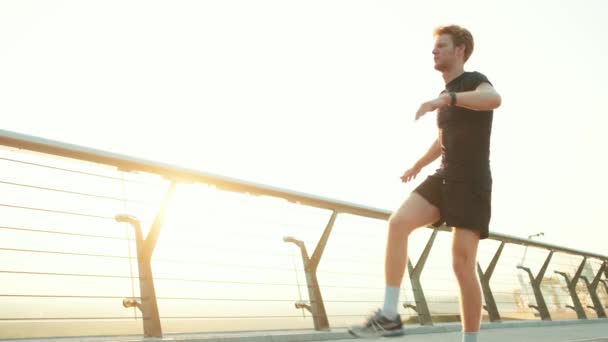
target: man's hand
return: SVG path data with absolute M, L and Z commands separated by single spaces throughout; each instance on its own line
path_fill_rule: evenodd
M 437 98 L 430 101 L 425 102 L 421 105 L 416 113 L 415 120 L 417 120 L 427 113 L 434 111 L 440 108 L 448 105 L 451 101 L 449 94 L 443 93 Z
M 417 174 L 421 171 L 421 168 L 416 166 L 413 166 L 413 167 L 405 171 L 404 174 L 400 177 L 402 181 L 402 182 L 406 183 L 416 178 Z

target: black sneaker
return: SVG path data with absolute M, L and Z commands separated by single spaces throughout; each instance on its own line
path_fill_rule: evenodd
M 382 315 L 381 310 L 377 310 L 374 314 L 367 318 L 366 322 L 361 325 L 355 326 L 348 329 L 349 333 L 354 336 L 363 338 L 380 337 L 385 337 L 400 336 L 404 333 L 401 319 L 399 315 L 394 319 L 390 320 Z

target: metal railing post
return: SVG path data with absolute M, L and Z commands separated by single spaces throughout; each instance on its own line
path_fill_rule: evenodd
M 428 306 L 420 280 L 421 274 L 435 239 L 438 231 L 434 229 L 415 267 L 411 262 L 411 258 L 408 259 L 408 269 L 415 301 L 416 305 L 408 304 L 403 304 L 403 308 L 410 308 L 418 313 L 419 321 L 420 325 L 433 325 L 432 317 Z
M 551 317 L 542 293 L 541 286 L 542 281 L 551 259 L 554 252 L 550 251 L 544 263 L 536 277 L 533 274 L 530 269 L 530 268 L 522 266 L 517 266 L 517 268 L 526 271 L 529 276 L 530 282 L 533 289 L 537 305 L 529 305 L 530 308 L 536 309 L 539 313 L 542 320 L 551 320 Z
M 135 230 L 140 289 L 141 303 L 134 298 L 125 298 L 122 305 L 127 308 L 136 306 L 142 312 L 143 320 L 144 337 L 162 337 L 162 331 L 151 266 L 151 259 L 165 216 L 165 210 L 173 194 L 175 187 L 175 182 L 172 182 L 163 200 L 159 210 L 145 240 L 144 240 L 139 220 L 135 217 L 123 214 L 116 215 L 115 220 L 119 222 L 129 223 Z
M 602 276 L 607 266 L 606 262 L 603 262 L 598 272 L 591 283 L 586 276 L 580 276 L 586 284 L 588 291 L 593 303 L 593 306 L 589 306 L 587 307 L 595 310 L 598 318 L 607 318 L 606 313 L 604 309 L 604 306 L 599 298 L 597 292 L 599 283 Z
M 502 242 L 499 247 L 490 263 L 487 268 L 485 274 L 483 271 L 478 261 L 477 266 L 478 272 L 486 304 L 483 308 L 488 312 L 489 318 L 491 322 L 500 322 L 501 318 L 493 295 L 490 284 L 490 280 L 496 266 L 498 260 L 500 256 L 505 245 L 505 242 Z
M 567 273 L 558 271 L 555 271 L 556 274 L 563 276 L 566 282 L 573 304 L 573 306 L 567 305 L 566 307 L 573 309 L 577 314 L 578 319 L 587 319 L 585 311 L 576 292 L 576 287 L 586 262 L 587 258 L 584 257 L 580 265 L 572 279 L 570 280 Z
M 333 211 L 331 216 L 314 250 L 312 257 L 309 257 L 304 242 L 291 237 L 284 237 L 284 242 L 293 243 L 300 248 L 307 282 L 310 304 L 298 302 L 294 305 L 298 309 L 303 308 L 308 310 L 312 314 L 315 331 L 326 331 L 330 329 L 329 324 L 316 273 L 319 263 L 335 221 L 338 214 L 337 211 Z
M 606 292 L 608 295 L 608 279 L 603 279 L 599 281 L 604 285 L 604 287 Z M 608 304 L 604 307 L 607 308 L 608 308 Z
M 604 276 L 606 279 L 600 281 L 604 284 L 604 285 L 607 296 L 608 294 L 608 261 L 604 261 L 604 264 L 606 264 L 606 267 L 604 271 Z M 608 304 L 607 303 L 606 308 L 608 308 Z

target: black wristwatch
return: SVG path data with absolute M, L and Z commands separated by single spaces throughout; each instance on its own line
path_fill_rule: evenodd
M 450 106 L 455 106 L 456 104 L 456 93 L 451 91 L 449 93 L 451 100 Z

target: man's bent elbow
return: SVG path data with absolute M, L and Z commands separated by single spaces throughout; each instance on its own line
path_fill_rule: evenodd
M 497 93 L 491 98 L 490 105 L 492 110 L 497 108 L 500 107 L 502 101 L 501 96 Z

